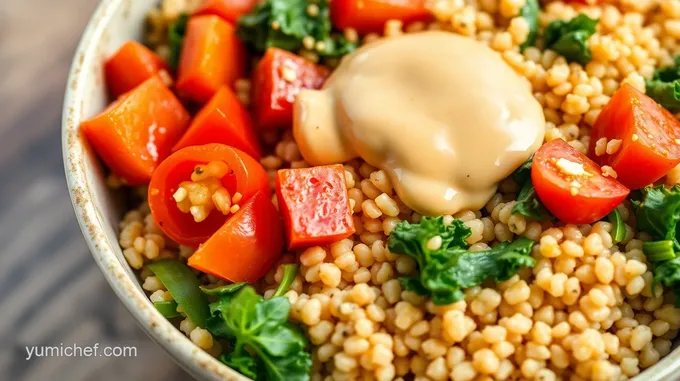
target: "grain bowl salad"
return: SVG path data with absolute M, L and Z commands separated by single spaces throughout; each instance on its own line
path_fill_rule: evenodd
M 119 244 L 155 307 L 197 345 L 243 375 L 255 380 L 375 381 L 566 380 L 645 380 L 645 371 L 670 352 L 680 326 L 680 121 L 680 0 L 261 0 L 164 0 L 148 14 L 145 41 L 128 41 L 107 59 L 103 67 L 112 102 L 102 113 L 80 124 L 82 132 L 107 168 L 109 186 L 129 195 L 130 209 L 120 221 Z

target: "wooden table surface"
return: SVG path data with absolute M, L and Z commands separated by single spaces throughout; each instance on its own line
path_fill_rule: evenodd
M 190 379 L 167 355 L 142 332 L 133 318 L 112 292 L 91 256 L 78 228 L 69 198 L 63 172 L 60 132 L 61 110 L 67 73 L 80 35 L 98 2 L 94 0 L 0 0 L 0 334 L 0 380 L 109 381 L 118 380 L 173 381 Z M 104 346 L 133 346 L 137 348 L 137 358 L 97 357 L 44 357 L 27 360 L 26 346 L 91 346 L 97 344 Z

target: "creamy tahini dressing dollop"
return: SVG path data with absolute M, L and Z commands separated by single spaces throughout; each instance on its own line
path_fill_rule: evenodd
M 297 96 L 294 112 L 294 136 L 304 159 L 312 166 L 343 162 L 359 156 L 371 165 L 386 171 L 402 201 L 412 209 L 424 215 L 452 214 L 464 209 L 478 209 L 484 206 L 496 191 L 498 184 L 531 156 L 542 145 L 545 123 L 542 107 L 534 98 L 527 83 L 512 70 L 498 54 L 486 46 L 471 39 L 444 32 L 433 31 L 386 39 L 365 46 L 345 58 L 321 90 L 304 90 Z

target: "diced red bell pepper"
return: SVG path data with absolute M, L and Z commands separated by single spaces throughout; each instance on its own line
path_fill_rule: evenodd
M 293 117 L 292 105 L 301 89 L 320 89 L 329 74 L 329 69 L 310 62 L 292 53 L 276 48 L 269 48 L 255 69 L 253 81 L 253 107 L 256 126 L 263 129 L 276 128 L 287 128 L 292 125 Z
M 133 89 L 149 78 L 156 74 L 162 70 L 168 70 L 167 64 L 155 53 L 136 41 L 127 41 L 105 62 L 104 67 L 108 91 L 114 98 Z
M 334 165 L 299 169 L 283 169 L 278 171 L 276 178 L 276 190 L 279 209 L 283 216 L 289 249 L 294 249 L 316 245 L 328 244 L 347 237 L 355 232 L 351 209 L 344 176 L 344 167 L 338 164 Z
M 216 15 L 231 23 L 236 24 L 238 20 L 241 16 L 250 12 L 258 2 L 257 0 L 206 0 L 194 11 L 194 15 Z
M 258 192 L 219 228 L 188 260 L 188 265 L 198 270 L 232 282 L 253 282 L 265 275 L 276 262 L 282 253 L 283 247 L 283 229 L 280 215 L 265 192 Z
M 173 152 L 188 146 L 202 145 L 212 143 L 221 143 L 241 150 L 258 160 L 261 156 L 261 149 L 255 133 L 253 123 L 248 112 L 233 92 L 226 86 L 221 88 L 205 106 L 196 115 L 187 131 L 177 144 L 173 148 Z
M 332 21 L 334 26 L 339 29 L 354 28 L 361 34 L 365 34 L 373 32 L 379 33 L 383 32 L 385 23 L 389 20 L 400 20 L 405 24 L 416 21 L 427 21 L 432 19 L 432 14 L 425 6 L 425 0 L 332 0 L 330 3 L 330 12 Z
M 179 93 L 199 103 L 205 103 L 224 85 L 231 86 L 236 79 L 244 77 L 246 70 L 246 49 L 236 35 L 235 27 L 217 16 L 192 16 L 187 25 L 186 33 L 180 56 L 176 88 Z
M 181 103 L 158 76 L 153 76 L 129 92 L 122 95 L 100 114 L 82 123 L 81 128 L 93 147 L 112 172 L 124 179 L 127 184 L 135 186 L 148 183 L 157 165 L 165 159 L 190 122 L 190 116 Z

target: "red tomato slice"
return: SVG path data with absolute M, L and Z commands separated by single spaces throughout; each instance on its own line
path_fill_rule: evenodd
M 206 164 L 212 161 L 223 161 L 229 166 L 230 171 L 222 180 L 222 184 L 232 195 L 236 192 L 241 193 L 243 202 L 247 202 L 253 195 L 259 191 L 266 195 L 270 195 L 269 181 L 266 171 L 256 160 L 240 150 L 221 144 L 209 144 L 201 146 L 192 146 L 184 148 L 174 153 L 161 163 L 153 174 L 148 191 L 148 200 L 151 211 L 157 223 L 161 229 L 168 237 L 181 244 L 192 247 L 196 247 L 205 241 L 224 224 L 225 220 L 229 217 L 213 210 L 204 221 L 197 223 L 190 214 L 181 213 L 173 196 L 181 182 L 189 180 L 192 172 L 198 164 Z
M 278 171 L 276 179 L 276 189 L 279 208 L 284 217 L 289 248 L 293 249 L 310 246 L 328 244 L 347 237 L 355 232 L 350 204 L 345 182 L 344 167 L 340 164 L 334 165 L 300 169 L 284 169 Z
M 283 245 L 283 228 L 279 213 L 271 202 L 269 195 L 265 192 L 258 192 L 236 213 L 225 222 L 188 260 L 188 265 L 198 270 L 232 282 L 253 282 L 265 275 L 277 261 L 282 253 Z
M 331 0 L 330 7 L 331 18 L 334 26 L 339 29 L 354 28 L 361 34 L 366 34 L 371 32 L 382 33 L 386 22 L 393 19 L 402 21 L 405 24 L 416 21 L 427 21 L 432 19 L 432 13 L 426 9 L 424 0 Z
M 617 180 L 630 189 L 638 189 L 657 181 L 680 162 L 680 122 L 669 112 L 647 96 L 628 84 L 624 84 L 613 96 L 609 102 L 601 111 L 591 131 L 589 156 L 599 164 L 611 166 L 618 174 Z M 594 152 L 598 140 L 603 137 L 608 140 L 617 139 L 622 140 L 620 148 L 611 155 L 605 154 L 599 157 Z
M 598 165 L 561 139 L 557 139 L 544 144 L 534 155 L 531 173 L 532 183 L 539 198 L 550 212 L 562 222 L 577 224 L 587 224 L 600 220 L 609 213 L 626 198 L 630 191 L 624 186 L 613 178 L 603 176 L 601 169 Z
M 238 20 L 241 16 L 250 12 L 258 2 L 257 0 L 206 0 L 195 10 L 194 15 L 216 15 L 231 23 L 236 24 Z
M 215 143 L 225 144 L 243 151 L 256 159 L 261 158 L 261 150 L 254 129 L 253 123 L 248 112 L 231 90 L 226 86 L 221 88 L 209 102 L 198 112 L 187 131 L 172 149 L 176 151 L 188 146 Z
M 292 105 L 301 89 L 317 89 L 321 88 L 330 71 L 322 66 L 316 65 L 292 53 L 276 48 L 269 48 L 265 53 L 254 72 L 253 85 L 253 107 L 254 117 L 257 127 L 266 129 L 273 128 L 288 128 L 292 125 L 293 117 Z

